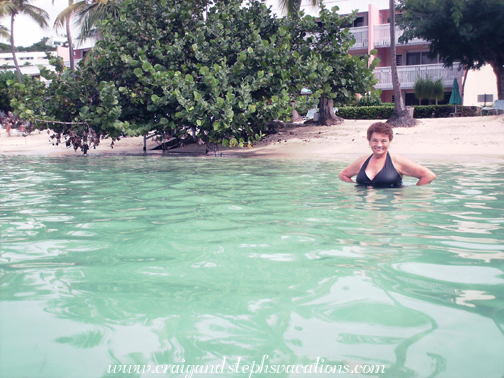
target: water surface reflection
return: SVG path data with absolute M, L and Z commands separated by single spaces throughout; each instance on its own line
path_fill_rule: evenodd
M 4 160 L 0 173 L 1 321 L 0 372 L 3 377 L 30 376 L 105 376 L 109 364 L 216 364 L 226 360 L 260 361 L 264 355 L 274 364 L 310 364 L 320 358 L 327 364 L 385 364 L 387 377 L 412 376 L 500 377 L 504 364 L 499 357 L 504 346 L 503 210 L 504 206 L 503 169 L 499 166 L 430 166 L 439 176 L 432 186 L 381 190 L 358 188 L 338 182 L 336 173 L 345 163 L 251 161 L 247 160 L 147 158 L 142 157 L 37 159 L 12 157 Z

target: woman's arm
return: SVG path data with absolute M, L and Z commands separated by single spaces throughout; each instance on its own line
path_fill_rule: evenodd
M 354 183 L 355 181 L 352 180 L 352 177 L 358 174 L 367 157 L 368 156 L 362 156 L 356 160 L 343 170 L 339 173 L 339 177 L 342 181 Z
M 399 172 L 404 175 L 411 176 L 419 179 L 416 185 L 425 185 L 430 183 L 437 177 L 432 171 L 427 168 L 408 159 L 398 155 L 394 155 L 392 157 L 394 165 Z

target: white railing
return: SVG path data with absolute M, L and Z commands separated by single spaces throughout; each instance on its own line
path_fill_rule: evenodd
M 374 48 L 386 47 L 390 47 L 390 24 L 381 24 L 374 26 L 374 36 L 375 34 L 374 43 Z M 408 45 L 423 44 L 427 43 L 426 41 L 418 38 L 408 41 Z M 396 26 L 395 31 L 396 44 L 399 44 L 398 38 L 405 32 Z
M 399 81 L 402 89 L 412 89 L 418 76 L 425 78 L 430 77 L 434 80 L 441 78 L 445 87 L 451 87 L 453 83 L 453 79 L 462 75 L 457 69 L 443 67 L 443 64 L 430 64 L 426 65 L 400 66 L 399 65 L 398 70 Z M 388 90 L 393 88 L 392 83 L 391 67 L 379 67 L 374 70 L 374 76 L 378 79 L 378 83 L 375 86 L 376 89 L 381 89 Z M 456 62 L 454 65 L 457 66 Z
M 354 37 L 356 41 L 354 45 L 352 46 L 350 50 L 353 50 L 367 48 L 369 44 L 368 37 L 368 26 L 363 26 L 365 27 L 354 27 L 349 29 L 351 33 Z
M 48 60 L 45 52 L 16 52 L 16 56 L 19 64 L 21 66 L 27 62 L 31 65 L 44 64 L 48 64 Z M 14 64 L 12 53 L 0 53 L 0 65 L 9 64 Z M 56 52 L 51 52 L 54 54 Z

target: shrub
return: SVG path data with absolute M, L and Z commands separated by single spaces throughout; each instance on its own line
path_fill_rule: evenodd
M 428 105 L 426 106 L 414 106 L 415 111 L 414 112 L 414 118 L 432 118 L 432 114 L 434 113 L 434 118 L 440 118 L 449 117 L 450 113 L 454 113 L 454 105 Z
M 345 119 L 386 119 L 390 118 L 393 112 L 394 108 L 393 106 L 385 106 L 372 106 L 362 107 L 364 106 L 356 107 L 345 107 L 339 108 L 337 115 Z
M 441 78 L 434 81 L 429 75 L 425 80 L 422 76 L 418 76 L 414 86 L 415 97 L 421 101 L 425 99 L 431 101 L 436 100 L 441 101 L 444 97 L 444 91 L 445 89 Z
M 381 100 L 382 89 L 378 89 L 367 93 L 367 94 L 363 96 L 359 99 L 355 98 L 354 102 L 347 104 L 350 106 L 382 106 L 383 104 Z
M 393 104 L 387 104 L 382 106 L 358 107 L 343 107 L 339 109 L 337 115 L 345 119 L 376 119 L 385 120 L 391 117 L 394 110 Z M 413 106 L 414 110 L 414 118 L 431 118 L 434 112 L 434 118 L 442 118 L 449 117 L 454 111 L 454 105 L 431 105 L 429 106 Z M 464 107 L 458 106 L 458 111 L 462 111 L 464 116 L 472 116 L 477 115 L 478 112 L 477 107 Z

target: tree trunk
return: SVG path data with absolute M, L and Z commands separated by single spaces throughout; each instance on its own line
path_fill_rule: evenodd
M 463 80 L 463 82 L 461 87 L 461 91 L 462 105 L 464 101 L 465 88 L 465 85 L 466 83 L 469 70 L 465 69 Z
M 291 101 L 291 105 L 293 109 L 292 116 L 290 121 L 291 123 L 303 121 L 303 118 L 298 112 L 295 108 L 295 100 Z
M 66 19 L 66 26 L 67 38 L 69 46 L 70 67 L 71 70 L 75 70 L 74 54 L 73 45 L 73 39 L 71 33 L 70 21 L 70 17 L 69 15 Z
M 15 66 L 17 74 L 19 84 L 22 84 L 22 78 L 20 68 L 17 60 L 15 48 L 14 37 L 14 25 L 15 15 L 14 13 L 11 17 L 11 31 L 10 35 L 11 49 Z
M 331 99 L 325 98 L 325 96 L 321 96 L 319 104 L 319 124 L 325 126 L 335 125 L 343 123 L 344 119 L 335 115 L 333 107 L 333 100 Z
M 490 62 L 490 63 L 497 78 L 497 94 L 498 100 L 504 100 L 504 65 L 500 64 L 497 62 Z
M 395 29 L 395 4 L 394 0 L 389 0 L 390 16 L 390 34 L 391 56 L 391 68 L 392 80 L 395 102 L 394 109 L 394 113 L 386 122 L 396 127 L 410 127 L 415 125 L 416 121 L 411 116 L 409 112 L 405 107 L 403 103 L 402 95 L 397 71 L 396 52 Z
M 291 117 L 290 121 L 291 123 L 303 121 L 303 117 L 296 111 L 298 110 L 293 109 L 292 117 Z

